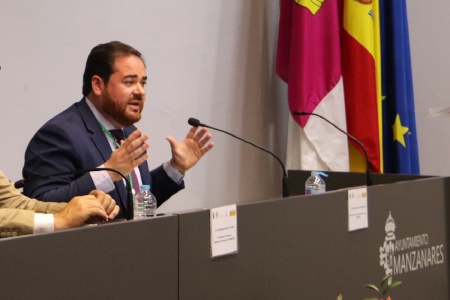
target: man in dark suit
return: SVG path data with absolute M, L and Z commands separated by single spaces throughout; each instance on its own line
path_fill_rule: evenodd
M 116 41 L 94 47 L 88 57 L 83 78 L 83 92 L 84 98 L 50 120 L 40 128 L 31 140 L 26 151 L 23 172 L 24 179 L 41 175 L 90 169 L 99 167 L 112 168 L 128 176 L 131 184 L 137 188 L 141 184 L 151 185 L 151 189 L 158 201 L 158 206 L 184 187 L 183 177 L 185 172 L 196 164 L 202 156 L 212 148 L 211 136 L 205 128 L 199 129 L 192 127 L 184 140 L 179 143 L 172 137 L 167 137 L 171 147 L 172 158 L 154 170 L 150 171 L 147 162 L 148 136 L 132 125 L 140 119 L 146 97 L 145 86 L 147 80 L 146 67 L 140 52 L 130 46 Z M 75 196 L 86 194 L 95 188 L 108 193 L 115 199 L 120 207 L 120 218 L 125 216 L 127 211 L 126 192 L 123 180 L 117 173 L 104 171 L 75 175 L 60 176 L 30 181 L 23 191 L 28 196 L 49 201 L 66 202 Z

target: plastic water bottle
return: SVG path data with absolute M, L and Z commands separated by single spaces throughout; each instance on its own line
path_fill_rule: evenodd
M 153 193 L 152 195 L 150 184 L 149 186 L 148 184 L 148 189 L 145 191 L 147 192 L 145 197 L 143 197 L 144 201 L 143 200 L 144 206 L 144 215 L 147 217 L 152 217 L 157 216 L 157 200 Z
M 322 172 L 311 171 L 311 175 L 307 180 L 305 184 L 305 193 L 306 195 L 313 194 L 318 194 L 325 193 L 326 191 L 326 185 L 324 180 L 322 179 L 320 175 L 327 177 L 328 177 L 328 175 Z
M 134 219 L 140 219 L 145 218 L 151 216 L 156 216 L 157 205 L 157 201 L 155 196 L 151 193 L 150 189 L 150 185 L 141 185 L 140 192 L 136 195 L 134 203 Z

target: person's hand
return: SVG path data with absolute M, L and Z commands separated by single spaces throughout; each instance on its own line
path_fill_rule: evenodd
M 85 196 L 81 196 L 75 197 L 60 211 L 54 215 L 54 229 L 59 230 L 71 228 L 78 227 L 82 225 L 90 218 L 96 217 L 98 221 L 104 221 L 108 220 L 108 215 L 102 205 L 97 199 L 94 195 L 87 195 Z
M 115 218 L 119 212 L 120 208 L 116 204 L 115 200 L 108 194 L 107 194 L 100 190 L 94 190 L 89 194 L 96 197 L 97 201 L 99 201 L 108 216 L 108 219 L 111 220 Z M 86 222 L 89 223 L 99 223 L 95 218 L 91 218 Z
M 145 141 L 148 139 L 148 135 L 145 134 L 141 135 L 141 131 L 138 129 L 129 135 L 125 141 L 121 141 L 121 146 L 112 153 L 110 158 L 104 164 L 105 168 L 110 168 L 119 171 L 125 175 L 128 175 L 133 169 L 137 167 L 149 158 L 147 153 L 143 154 L 149 147 L 149 144 Z M 108 171 L 112 181 L 117 181 L 123 179 L 120 175 L 112 171 Z
M 171 147 L 172 155 L 171 163 L 173 167 L 183 173 L 193 167 L 201 158 L 206 153 L 213 148 L 214 144 L 213 142 L 209 142 L 211 138 L 211 134 L 207 133 L 207 128 L 202 128 L 198 130 L 198 127 L 192 127 L 187 134 L 185 139 L 179 143 L 171 136 L 165 137 L 169 142 Z

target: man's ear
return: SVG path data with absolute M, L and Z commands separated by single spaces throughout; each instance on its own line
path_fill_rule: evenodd
M 96 75 L 94 75 L 91 80 L 92 91 L 96 96 L 100 96 L 105 87 L 104 81 L 103 80 L 100 76 Z

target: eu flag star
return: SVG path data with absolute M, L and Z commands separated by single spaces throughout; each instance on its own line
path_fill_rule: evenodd
M 400 143 L 406 148 L 406 145 L 404 135 L 409 132 L 409 128 L 407 127 L 402 126 L 399 114 L 397 114 L 394 124 L 392 125 L 393 131 L 393 140 L 396 141 L 396 140 Z

